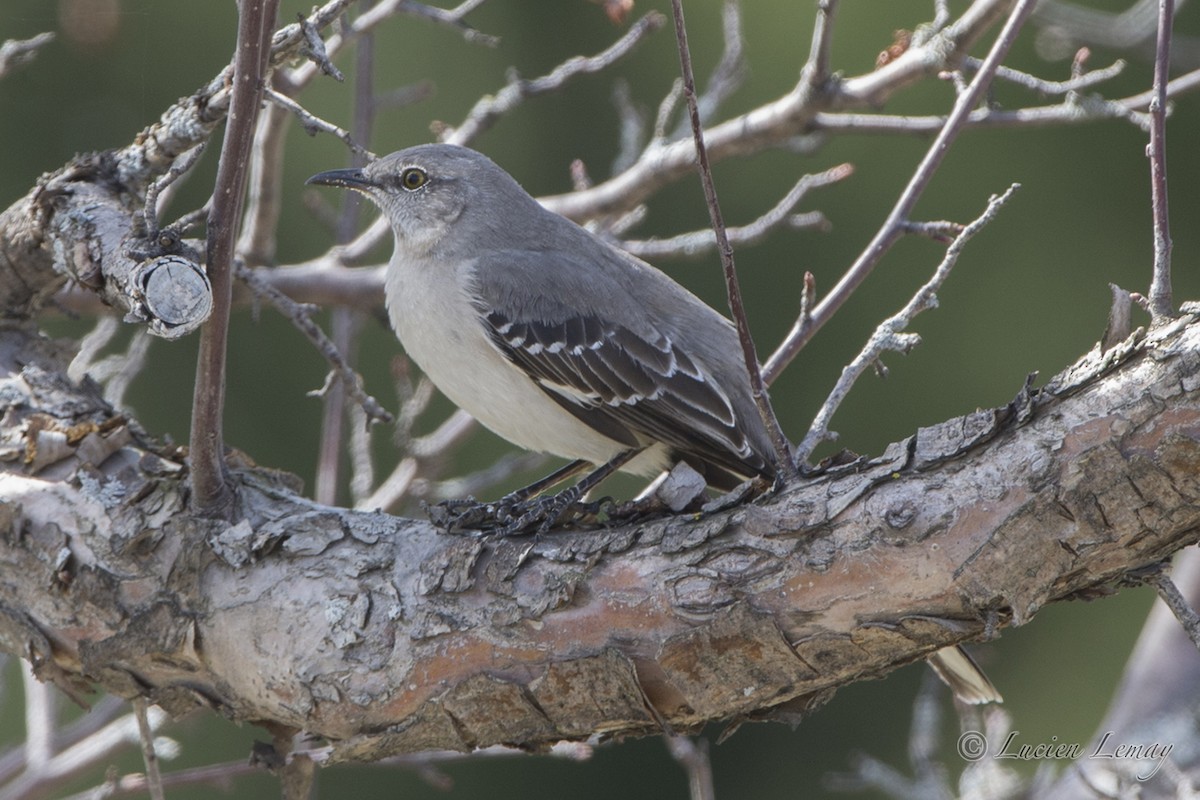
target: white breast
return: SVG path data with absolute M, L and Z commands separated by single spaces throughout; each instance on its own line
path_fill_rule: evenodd
M 455 268 L 429 259 L 397 261 L 394 257 L 387 271 L 385 287 L 390 321 L 408 355 L 447 397 L 496 434 L 521 447 L 570 459 L 583 459 L 600 465 L 624 450 L 623 445 L 593 431 L 556 403 L 526 374 L 506 359 L 488 338 L 479 314 L 465 293 L 472 263 Z M 651 460 L 639 458 L 632 467 L 641 474 L 655 473 L 661 464 L 661 454 Z

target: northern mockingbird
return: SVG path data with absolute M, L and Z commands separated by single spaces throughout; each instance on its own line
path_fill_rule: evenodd
M 384 211 L 394 232 L 395 248 L 386 273 L 385 294 L 391 323 L 409 356 L 446 396 L 498 435 L 526 449 L 550 453 L 575 462 L 536 486 L 538 491 L 591 465 L 600 467 L 573 487 L 576 498 L 616 468 L 653 476 L 679 458 L 688 462 L 716 487 L 729 488 L 748 476 L 774 477 L 773 450 L 751 395 L 737 334 L 731 322 L 660 271 L 541 206 L 511 176 L 479 152 L 453 145 L 431 144 L 409 148 L 378 159 L 362 169 L 329 170 L 310 177 L 308 182 L 352 189 L 366 195 Z M 991 684 L 961 649 L 948 647 L 929 660 L 961 699 L 977 703 L 1000 699 Z
M 433 143 L 410 148 L 379 159 L 364 168 L 322 171 L 307 182 L 345 187 L 365 194 L 383 210 L 395 234 L 395 249 L 386 273 L 386 300 L 391 322 L 408 355 L 445 395 L 495 433 L 523 448 L 650 477 L 680 458 L 687 461 L 715 486 L 728 489 L 749 476 L 774 477 L 772 447 L 753 401 L 737 335 L 732 323 L 663 273 L 543 207 L 507 173 L 482 154 L 463 147 Z

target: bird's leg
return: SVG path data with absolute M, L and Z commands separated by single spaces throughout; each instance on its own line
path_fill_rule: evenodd
M 523 532 L 536 525 L 539 532 L 546 532 L 554 526 L 567 510 L 576 504 L 600 483 L 630 461 L 639 451 L 635 449 L 630 449 L 621 452 L 604 464 L 594 469 L 575 484 L 552 496 L 527 500 L 523 504 L 525 508 L 522 514 L 504 526 L 500 531 L 501 535 L 510 535 Z
M 582 459 L 571 462 L 548 475 L 526 486 L 509 493 L 497 501 L 497 505 L 510 507 L 524 502 L 543 493 L 550 488 L 583 472 L 593 465 L 589 462 Z

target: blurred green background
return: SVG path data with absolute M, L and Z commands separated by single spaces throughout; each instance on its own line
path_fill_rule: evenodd
M 834 421 L 842 447 L 873 454 L 922 425 L 1009 401 L 1032 370 L 1047 378 L 1090 348 L 1103 331 L 1111 281 L 1133 291 L 1147 289 L 1152 259 L 1146 136 L 1128 123 L 1109 121 L 1040 129 L 979 131 L 961 136 L 918 208 L 918 218 L 968 221 L 1013 181 L 1024 186 L 995 222 L 972 242 L 940 296 L 941 306 L 916 321 L 924 343 L 909 356 L 889 356 L 889 379 L 864 378 Z M 190 94 L 230 61 L 236 20 L 235 3 L 146 0 L 4 0 L 0 40 L 51 30 L 59 36 L 31 65 L 0 81 L 0 204 L 7 205 L 76 153 L 122 146 L 180 96 Z M 776 151 L 717 165 L 716 180 L 727 221 L 744 225 L 774 204 L 800 175 L 847 161 L 857 168 L 851 179 L 813 194 L 799 210 L 821 210 L 833 224 L 829 233 L 778 230 L 763 244 L 737 248 L 741 281 L 761 354 L 769 353 L 794 321 L 804 271 L 814 272 L 819 294 L 831 286 L 876 230 L 928 144 L 918 137 L 844 136 L 806 155 Z M 581 0 L 491 0 L 469 18 L 477 28 L 502 39 L 495 50 L 468 43 L 454 30 L 402 17 L 378 29 L 376 91 L 432 80 L 437 91 L 418 105 L 381 112 L 369 148 L 382 153 L 432 139 L 431 122 L 459 123 L 478 97 L 499 90 L 509 67 L 537 77 L 571 55 L 597 53 L 621 34 L 597 5 Z M 1086 741 L 1098 722 L 1152 597 L 1147 590 L 1126 591 L 1099 604 L 1059 604 L 976 652 L 1003 693 L 1023 742 Z M 847 689 L 795 730 L 781 725 L 747 726 L 712 752 L 718 797 L 826 798 L 823 775 L 847 769 L 856 753 L 869 753 L 905 769 L 911 703 L 926 668 L 917 665 Z M 563 93 L 531 100 L 474 142 L 537 195 L 567 191 L 570 161 L 582 158 L 594 178 L 607 176 L 619 143 L 611 93 L 620 78 L 650 118 L 679 71 L 673 36 L 664 28 L 612 71 L 575 80 Z M 659 741 L 650 739 L 605 746 L 583 765 L 544 758 L 492 759 L 445 767 L 455 787 L 444 793 L 406 771 L 345 767 L 320 773 L 321 797 L 338 797 L 353 779 L 355 797 L 466 797 L 685 798 L 685 778 Z M 231 335 L 226 439 L 262 464 L 296 472 L 311 486 L 319 436 L 320 404 L 304 393 L 321 385 L 326 369 L 308 343 L 267 309 L 257 321 L 239 311 Z M 869 281 L 774 386 L 773 399 L 787 432 L 798 440 L 836 377 L 878 321 L 903 305 L 940 259 L 942 246 L 912 238 L 896 246 Z M 751 0 L 743 9 L 750 77 L 721 113 L 722 119 L 775 98 L 793 86 L 809 47 L 814 2 Z M 1200 287 L 1196 271 L 1200 95 L 1179 100 L 1168 133 L 1177 300 L 1196 298 Z M 158 342 L 127 400 L 149 431 L 186 442 L 196 340 Z M 346 163 L 345 147 L 330 137 L 311 138 L 291 128 L 279 264 L 306 260 L 326 250 L 332 237 L 301 205 L 305 176 Z M 933 15 L 929 0 L 845 0 L 839 11 L 832 63 L 847 76 L 868 72 L 896 29 L 910 28 Z M 260 731 L 200 716 L 169 729 L 186 744 L 172 768 L 243 758 Z M 699 182 L 690 178 L 654 197 L 638 237 L 669 235 L 707 225 Z M 369 320 L 360 352 L 368 389 L 395 410 L 388 364 L 399 348 L 386 328 Z M 719 2 L 688 2 L 688 22 L 696 68 L 702 82 L 722 51 Z M 718 259 L 712 255 L 658 264 L 720 309 L 725 306 Z M 316 114 L 349 127 L 354 99 L 349 85 L 323 79 L 301 98 Z M 930 80 L 896 97 L 889 113 L 943 113 L 953 100 L 950 83 Z M 20 740 L 23 730 L 19 680 L 9 659 L 0 696 L 0 747 Z M 1095 49 L 1090 67 L 1131 56 L 1128 70 L 1102 90 L 1116 98 L 1148 88 L 1151 69 L 1143 57 Z M 1008 63 L 1050 79 L 1066 79 L 1070 62 L 1042 60 L 1029 28 Z M 454 464 L 460 472 L 491 463 L 507 445 L 480 431 Z M 215 169 L 214 146 L 173 207 L 177 214 L 203 203 Z M 238 779 L 228 797 L 276 796 L 273 778 Z M 1051 101 L 1000 85 L 993 99 L 1008 109 Z M 1188 7 L 1177 23 L 1179 33 L 1200 33 L 1200 14 Z M 380 470 L 396 459 L 386 430 L 378 430 Z M 53 332 L 77 334 L 90 328 L 89 320 L 58 320 Z M 418 427 L 431 430 L 450 408 L 440 399 Z M 284 0 L 279 18 L 289 21 L 311 4 Z M 633 15 L 670 8 L 664 0 L 640 1 Z M 946 763 L 957 773 L 952 722 L 945 749 Z M 140 770 L 140 758 L 132 752 L 117 762 L 123 770 Z M 209 797 L 205 789 L 171 790 L 172 798 Z M 1130 5 L 1115 0 L 1088 4 L 1115 12 Z M 352 57 L 338 62 L 351 75 Z

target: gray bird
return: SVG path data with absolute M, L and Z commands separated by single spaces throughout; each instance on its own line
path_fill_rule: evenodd
M 592 465 L 607 465 L 645 476 L 656 474 L 679 458 L 687 461 L 715 486 L 727 489 L 751 475 L 773 478 L 772 447 L 750 393 L 748 377 L 733 324 L 660 271 L 541 206 L 510 175 L 480 153 L 455 145 L 431 144 L 409 148 L 379 159 L 362 169 L 331 170 L 312 176 L 308 182 L 349 188 L 365 194 L 382 209 L 393 229 L 396 247 L 386 273 L 386 301 L 392 325 L 409 356 L 446 396 L 498 435 L 519 446 Z
M 409 356 L 446 396 L 498 435 L 522 447 L 575 461 L 536 486 L 540 489 L 594 464 L 600 467 L 576 486 L 592 486 L 614 468 L 649 477 L 683 458 L 713 485 L 725 489 L 750 476 L 774 478 L 773 449 L 750 393 L 748 376 L 733 323 L 660 271 L 541 206 L 511 176 L 479 152 L 453 145 L 431 144 L 409 148 L 379 159 L 364 168 L 331 170 L 312 176 L 307 182 L 349 188 L 365 194 L 382 209 L 392 227 L 396 245 L 386 273 L 386 302 L 393 327 Z M 963 650 L 949 647 L 929 657 L 931 665 L 965 703 L 1000 701 L 999 693 Z

